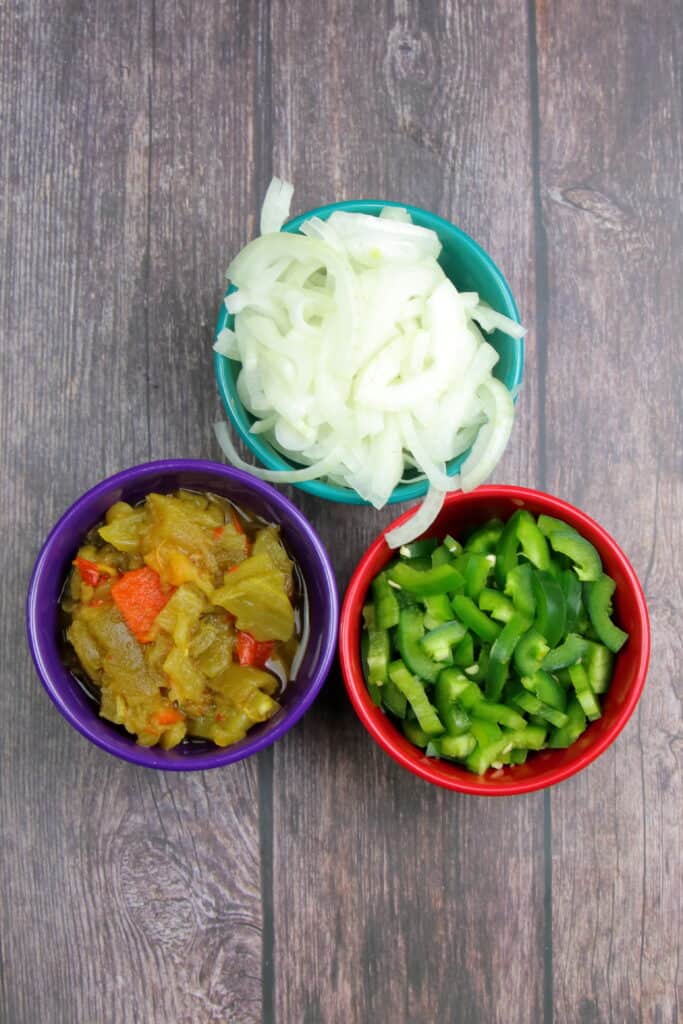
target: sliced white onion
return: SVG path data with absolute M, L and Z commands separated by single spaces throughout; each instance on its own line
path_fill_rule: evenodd
M 293 185 L 274 176 L 268 187 L 262 207 L 260 221 L 260 235 L 279 232 L 289 216 L 294 189 Z
M 275 178 L 268 190 L 261 215 L 262 236 L 249 243 L 232 261 L 227 271 L 235 289 L 225 302 L 234 319 L 234 331 L 224 329 L 215 343 L 216 352 L 242 363 L 237 379 L 237 395 L 255 419 L 250 432 L 263 435 L 273 449 L 303 468 L 271 472 L 245 463 L 236 451 L 226 424 L 216 425 L 218 442 L 230 462 L 273 483 L 298 483 L 322 477 L 352 490 L 379 509 L 411 469 L 411 479 L 427 479 L 430 487 L 420 510 L 387 541 L 400 546 L 426 530 L 440 510 L 446 491 L 473 488 L 493 471 L 509 438 L 513 418 L 512 395 L 491 375 L 498 356 L 481 333 L 498 329 L 519 338 L 524 330 L 485 304 L 475 292 L 459 293 L 436 261 L 442 247 L 435 232 L 415 225 L 404 207 L 383 207 L 379 217 L 335 211 L 327 221 L 314 217 L 303 224 L 299 235 L 278 232 L 289 213 L 293 187 Z M 459 476 L 448 477 L 446 464 L 472 446 Z
M 441 511 L 445 497 L 445 493 L 435 488 L 430 488 L 425 498 L 414 514 L 404 524 L 389 531 L 384 534 L 385 541 L 390 548 L 398 548 L 413 541 L 427 531 Z

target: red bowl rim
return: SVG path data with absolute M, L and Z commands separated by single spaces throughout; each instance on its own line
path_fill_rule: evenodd
M 371 578 L 367 573 L 368 566 L 382 549 L 389 550 L 384 539 L 385 532 L 407 521 L 417 510 L 412 507 L 387 526 L 363 554 L 350 580 L 342 607 L 339 629 L 339 654 L 343 680 L 356 713 L 372 737 L 395 761 L 414 774 L 444 788 L 473 795 L 498 796 L 517 795 L 548 788 L 579 772 L 601 755 L 620 733 L 633 713 L 642 693 L 647 673 L 651 647 L 649 616 L 642 586 L 627 557 L 613 538 L 592 518 L 568 502 L 539 490 L 509 485 L 487 485 L 469 493 L 455 492 L 446 495 L 444 506 L 455 505 L 473 495 L 482 500 L 498 498 L 543 501 L 549 513 L 560 518 L 569 514 L 579 528 L 583 525 L 599 536 L 601 545 L 619 563 L 629 586 L 638 617 L 642 622 L 643 641 L 639 650 L 634 682 L 613 723 L 596 742 L 579 754 L 568 764 L 547 771 L 543 776 L 514 782 L 482 782 L 473 774 L 471 780 L 452 775 L 453 767 L 449 763 L 426 759 L 415 747 L 416 755 L 406 754 L 395 738 L 399 736 L 387 716 L 377 716 L 362 673 L 359 644 L 361 610 Z

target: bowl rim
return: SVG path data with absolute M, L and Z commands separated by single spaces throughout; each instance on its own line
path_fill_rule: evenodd
M 598 740 L 566 765 L 548 770 L 544 775 L 525 780 L 481 783 L 478 776 L 472 775 L 471 780 L 450 775 L 450 764 L 436 760 L 430 762 L 416 750 L 415 755 L 407 755 L 394 737 L 399 735 L 388 717 L 371 713 L 377 711 L 370 698 L 361 667 L 359 644 L 361 608 L 371 580 L 367 570 L 378 552 L 389 549 L 384 539 L 385 532 L 407 521 L 417 510 L 409 509 L 387 526 L 365 551 L 353 573 L 343 601 L 339 627 L 339 656 L 342 675 L 350 699 L 359 718 L 374 740 L 398 763 L 416 776 L 447 789 L 472 795 L 496 797 L 518 795 L 548 788 L 578 773 L 599 757 L 621 733 L 636 708 L 644 687 L 650 658 L 651 636 L 648 609 L 641 584 L 627 556 L 607 531 L 589 515 L 562 499 L 543 491 L 511 485 L 485 485 L 471 492 L 452 492 L 446 495 L 445 505 L 454 505 L 471 495 L 483 500 L 497 498 L 543 501 L 549 513 L 561 518 L 568 513 L 577 523 L 586 525 L 599 535 L 601 543 L 619 563 L 628 583 L 643 631 L 643 642 L 639 651 L 634 682 L 613 723 Z
M 36 671 L 45 690 L 63 717 L 84 737 L 113 756 L 140 766 L 170 771 L 202 771 L 235 763 L 270 746 L 298 722 L 314 701 L 328 677 L 336 649 L 339 615 L 339 600 L 336 580 L 330 558 L 314 527 L 292 501 L 271 485 L 239 469 L 204 459 L 164 459 L 137 464 L 105 478 L 86 491 L 69 506 L 50 530 L 38 553 L 30 578 L 25 609 L 28 646 Z M 62 695 L 61 686 L 54 678 L 54 667 L 62 661 L 53 638 L 44 644 L 37 626 L 41 585 L 50 575 L 53 548 L 57 540 L 72 529 L 72 523 L 97 498 L 118 486 L 124 487 L 148 477 L 186 471 L 197 472 L 238 482 L 267 498 L 282 511 L 284 523 L 293 519 L 314 551 L 322 587 L 328 602 L 329 629 L 320 646 L 317 671 L 300 702 L 267 733 L 242 741 L 240 746 L 214 747 L 187 759 L 187 763 L 165 762 L 157 747 L 141 747 L 131 745 L 129 754 L 115 744 L 115 733 L 110 741 L 106 731 L 100 732 L 81 719 L 72 709 Z M 114 726 L 102 719 L 102 723 L 114 730 Z
M 396 201 L 373 199 L 352 199 L 323 205 L 302 213 L 286 222 L 281 230 L 292 233 L 297 232 L 303 222 L 315 216 L 325 219 L 336 211 L 378 214 L 384 206 L 406 209 L 411 214 L 427 220 L 432 230 L 447 232 L 459 237 L 475 259 L 483 263 L 495 281 L 503 298 L 503 309 L 497 310 L 521 325 L 520 314 L 510 287 L 503 273 L 485 249 L 461 228 L 437 214 L 420 207 Z M 287 471 L 298 467 L 289 461 L 260 436 L 250 433 L 247 413 L 237 395 L 231 360 L 214 351 L 213 360 L 217 386 L 223 407 L 237 434 L 260 464 L 270 470 Z M 370 505 L 352 489 L 316 480 L 292 484 L 300 489 L 323 499 L 343 504 Z M 394 504 L 414 500 L 424 496 L 428 488 L 428 480 L 419 480 L 397 484 L 386 504 Z M 523 379 L 524 363 L 524 339 L 511 339 L 514 344 L 514 362 L 510 387 L 515 400 Z M 459 470 L 470 449 L 450 460 L 446 468 L 447 475 L 455 475 Z M 215 339 L 225 325 L 229 315 L 222 299 L 214 334 Z M 234 288 L 231 284 L 225 292 L 226 297 Z

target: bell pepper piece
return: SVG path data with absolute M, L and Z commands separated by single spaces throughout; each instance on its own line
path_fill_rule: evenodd
M 564 725 L 553 730 L 549 739 L 548 746 L 553 749 L 564 749 L 572 745 L 581 735 L 585 731 L 587 723 L 585 714 L 576 697 L 571 697 L 567 707 L 567 720 Z
M 367 632 L 368 640 L 368 646 L 366 658 L 367 662 L 368 682 L 380 686 L 384 684 L 388 677 L 388 667 L 390 659 L 390 643 L 388 631 L 371 628 Z
M 420 642 L 424 634 L 424 618 L 419 608 L 405 608 L 400 611 L 399 620 L 395 635 L 396 645 L 403 660 L 410 670 L 424 680 L 430 682 L 436 679 L 443 666 L 434 661 L 426 654 Z
M 463 595 L 456 595 L 452 600 L 451 605 L 458 619 L 470 630 L 487 643 L 493 643 L 501 631 L 501 626 L 496 623 L 477 607 L 470 597 Z
M 527 722 L 515 709 L 503 704 L 492 702 L 487 699 L 479 702 L 473 710 L 473 715 L 480 719 L 494 722 L 506 728 L 515 729 L 525 729 Z
M 409 741 L 420 748 L 426 748 L 430 741 L 430 737 L 416 722 L 404 720 L 402 726 L 404 734 Z
M 98 586 L 100 582 L 116 576 L 117 572 L 112 568 L 88 560 L 78 555 L 74 560 L 73 564 L 77 569 L 81 579 L 85 584 L 94 588 Z
M 394 590 L 389 584 L 385 573 L 380 573 L 373 581 L 372 585 L 375 613 L 375 621 L 377 628 L 388 629 L 397 625 L 399 617 L 399 605 Z
M 583 617 L 582 587 L 577 575 L 571 570 L 565 570 L 559 574 L 558 580 L 564 592 L 566 608 L 566 629 L 568 633 L 574 632 L 578 627 Z
M 549 535 L 549 540 L 553 550 L 568 557 L 573 564 L 575 573 L 582 582 L 596 581 L 602 573 L 602 562 L 596 548 L 575 530 L 567 526 L 564 530 L 554 529 Z
M 416 569 L 407 562 L 398 562 L 388 570 L 388 578 L 390 582 L 418 597 L 453 592 L 463 585 L 463 580 L 461 575 L 453 566 L 445 564 L 422 571 Z
M 427 750 L 427 755 L 432 756 L 443 757 L 452 760 L 463 760 L 474 751 L 476 745 L 476 741 L 474 737 L 470 732 L 456 736 L 452 736 L 447 734 L 432 740 Z
M 520 510 L 517 528 L 517 535 L 523 554 L 536 568 L 542 571 L 549 571 L 551 564 L 548 543 L 545 537 L 538 527 L 532 515 L 527 510 Z
M 456 619 L 438 626 L 423 636 L 420 641 L 421 646 L 428 657 L 437 662 L 449 661 L 451 657 L 451 650 L 466 634 L 466 627 Z
M 444 728 L 435 709 L 428 699 L 424 686 L 408 669 L 402 661 L 398 660 L 391 663 L 389 667 L 389 678 L 405 697 L 412 709 L 422 730 L 430 736 L 439 735 L 444 732 Z
M 434 692 L 434 702 L 440 719 L 447 733 L 453 736 L 468 732 L 471 719 L 461 702 L 453 695 L 453 685 L 446 673 L 442 672 L 437 680 Z
M 274 641 L 258 641 L 249 633 L 245 631 L 238 631 L 237 636 L 237 652 L 239 664 L 261 668 L 263 667 L 272 655 L 274 645 Z M 377 681 L 371 678 L 372 683 Z
M 513 658 L 517 673 L 521 676 L 530 676 L 539 669 L 550 650 L 543 637 L 533 626 L 519 640 L 515 648 Z
M 407 702 L 405 697 L 389 678 L 386 683 L 381 687 L 381 697 L 384 708 L 401 720 L 405 719 L 407 708 Z
M 531 725 L 527 725 L 526 728 L 509 733 L 506 736 L 507 743 L 518 749 L 537 750 L 542 749 L 545 743 L 547 734 L 547 726 Z
M 535 616 L 536 604 L 532 584 L 532 578 L 534 571 L 530 564 L 524 564 L 513 567 L 506 576 L 504 586 L 504 594 L 510 598 L 516 610 L 523 614 L 531 617 Z
M 464 546 L 464 550 L 471 553 L 488 554 L 494 552 L 497 544 L 502 534 L 504 527 L 503 521 L 497 519 L 493 519 L 484 525 L 474 530 L 467 539 Z
M 565 689 L 551 674 L 543 670 L 538 670 L 531 675 L 522 677 L 521 681 L 524 688 L 531 692 L 547 705 L 561 711 L 565 710 L 567 701 Z
M 508 674 L 509 666 L 515 647 L 519 640 L 531 627 L 530 619 L 516 613 L 505 626 L 492 645 L 490 652 L 490 659 L 486 674 L 486 696 L 488 700 L 497 701 L 501 693 Z
M 495 553 L 496 557 L 495 572 L 499 588 L 503 588 L 508 574 L 517 564 L 517 554 L 519 546 L 519 541 L 517 530 L 521 510 L 517 510 L 511 517 L 505 525 L 496 547 Z
M 597 579 L 587 584 L 587 608 L 591 623 L 600 642 L 614 653 L 618 652 L 628 639 L 628 633 L 620 629 L 612 620 L 612 597 L 616 588 L 616 582 L 610 577 L 604 574 Z
M 462 553 L 463 549 L 462 545 L 450 535 L 446 535 L 443 541 L 443 545 L 448 549 L 452 557 L 456 557 Z
M 452 563 L 454 557 L 446 546 L 442 544 L 437 547 L 431 554 L 431 567 L 437 567 L 446 564 Z
M 158 573 L 146 566 L 124 573 L 111 586 L 111 596 L 131 632 L 140 643 L 150 642 L 151 638 L 149 634 L 155 620 L 174 592 L 173 588 L 164 590 Z
M 575 664 L 568 668 L 569 675 L 576 694 L 576 697 L 588 719 L 592 721 L 599 719 L 601 715 L 599 704 L 592 689 L 585 668 L 580 664 Z
M 587 647 L 583 660 L 584 665 L 593 691 L 597 694 L 601 694 L 607 691 L 613 674 L 614 654 L 606 647 L 592 641 L 585 641 Z
M 474 651 L 474 644 L 471 634 L 467 633 L 465 637 L 460 642 L 453 650 L 453 662 L 456 666 L 465 668 L 473 664 L 475 660 Z
M 465 594 L 475 602 L 486 585 L 489 576 L 492 572 L 494 568 L 493 556 L 466 552 L 467 563 L 464 574 L 465 580 Z
M 452 617 L 452 611 L 448 597 L 444 594 L 423 597 L 423 601 L 425 608 L 425 628 L 430 629 L 434 629 L 437 625 L 451 621 Z
M 550 574 L 542 572 L 535 572 L 532 577 L 532 586 L 536 602 L 536 609 L 535 628 L 542 634 L 551 649 L 558 644 L 565 630 L 566 611 L 564 594 L 560 585 Z
M 399 554 L 401 558 L 408 559 L 430 557 L 438 545 L 438 541 L 434 538 L 425 538 L 425 539 L 414 541 L 409 544 L 402 546 L 399 550 Z
M 511 751 L 507 757 L 507 762 L 512 765 L 518 765 L 523 764 L 526 762 L 528 754 L 528 749 L 516 748 Z
M 479 687 L 458 670 L 453 668 L 448 668 L 441 671 L 438 681 L 440 699 L 452 703 L 457 702 L 468 712 L 484 698 Z
M 550 673 L 570 666 L 580 661 L 585 655 L 587 648 L 587 641 L 577 634 L 569 633 L 563 642 L 548 653 L 543 662 L 542 668 Z
M 551 723 L 559 728 L 567 722 L 567 715 L 563 712 L 546 704 L 533 694 L 529 692 L 525 692 L 517 695 L 514 700 L 514 703 L 528 714 L 532 714 Z
M 477 746 L 471 754 L 467 757 L 466 762 L 467 768 L 477 774 L 483 774 L 496 759 L 508 742 L 498 725 L 488 721 L 474 718 L 472 721 L 471 732 L 477 742 Z
M 480 591 L 478 598 L 478 605 L 481 610 L 488 613 L 493 618 L 500 622 L 505 623 L 509 621 L 515 613 L 515 607 L 511 600 L 499 591 L 486 587 Z

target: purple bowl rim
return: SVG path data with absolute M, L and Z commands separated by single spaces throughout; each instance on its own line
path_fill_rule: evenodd
M 31 574 L 26 601 L 26 630 L 30 654 L 42 685 L 62 716 L 85 738 L 118 759 L 144 767 L 170 771 L 203 771 L 236 763 L 272 745 L 300 720 L 316 698 L 328 676 L 336 650 L 339 619 L 339 600 L 335 575 L 329 556 L 314 527 L 293 502 L 270 484 L 242 470 L 209 460 L 193 459 L 168 459 L 140 463 L 105 478 L 86 491 L 68 507 L 49 532 L 39 551 Z M 163 762 L 154 748 L 131 747 L 130 754 L 124 753 L 108 742 L 106 736 L 95 733 L 71 711 L 51 677 L 51 668 L 46 662 L 46 653 L 36 638 L 35 626 L 37 590 L 49 563 L 50 552 L 55 540 L 68 528 L 73 518 L 96 497 L 117 485 L 126 486 L 144 475 L 186 472 L 204 472 L 237 481 L 274 501 L 285 515 L 294 520 L 310 541 L 318 560 L 325 592 L 329 602 L 330 629 L 322 644 L 318 668 L 300 703 L 268 733 L 246 741 L 238 750 L 233 747 L 217 748 L 183 764 Z M 55 650 L 53 658 L 61 660 Z

